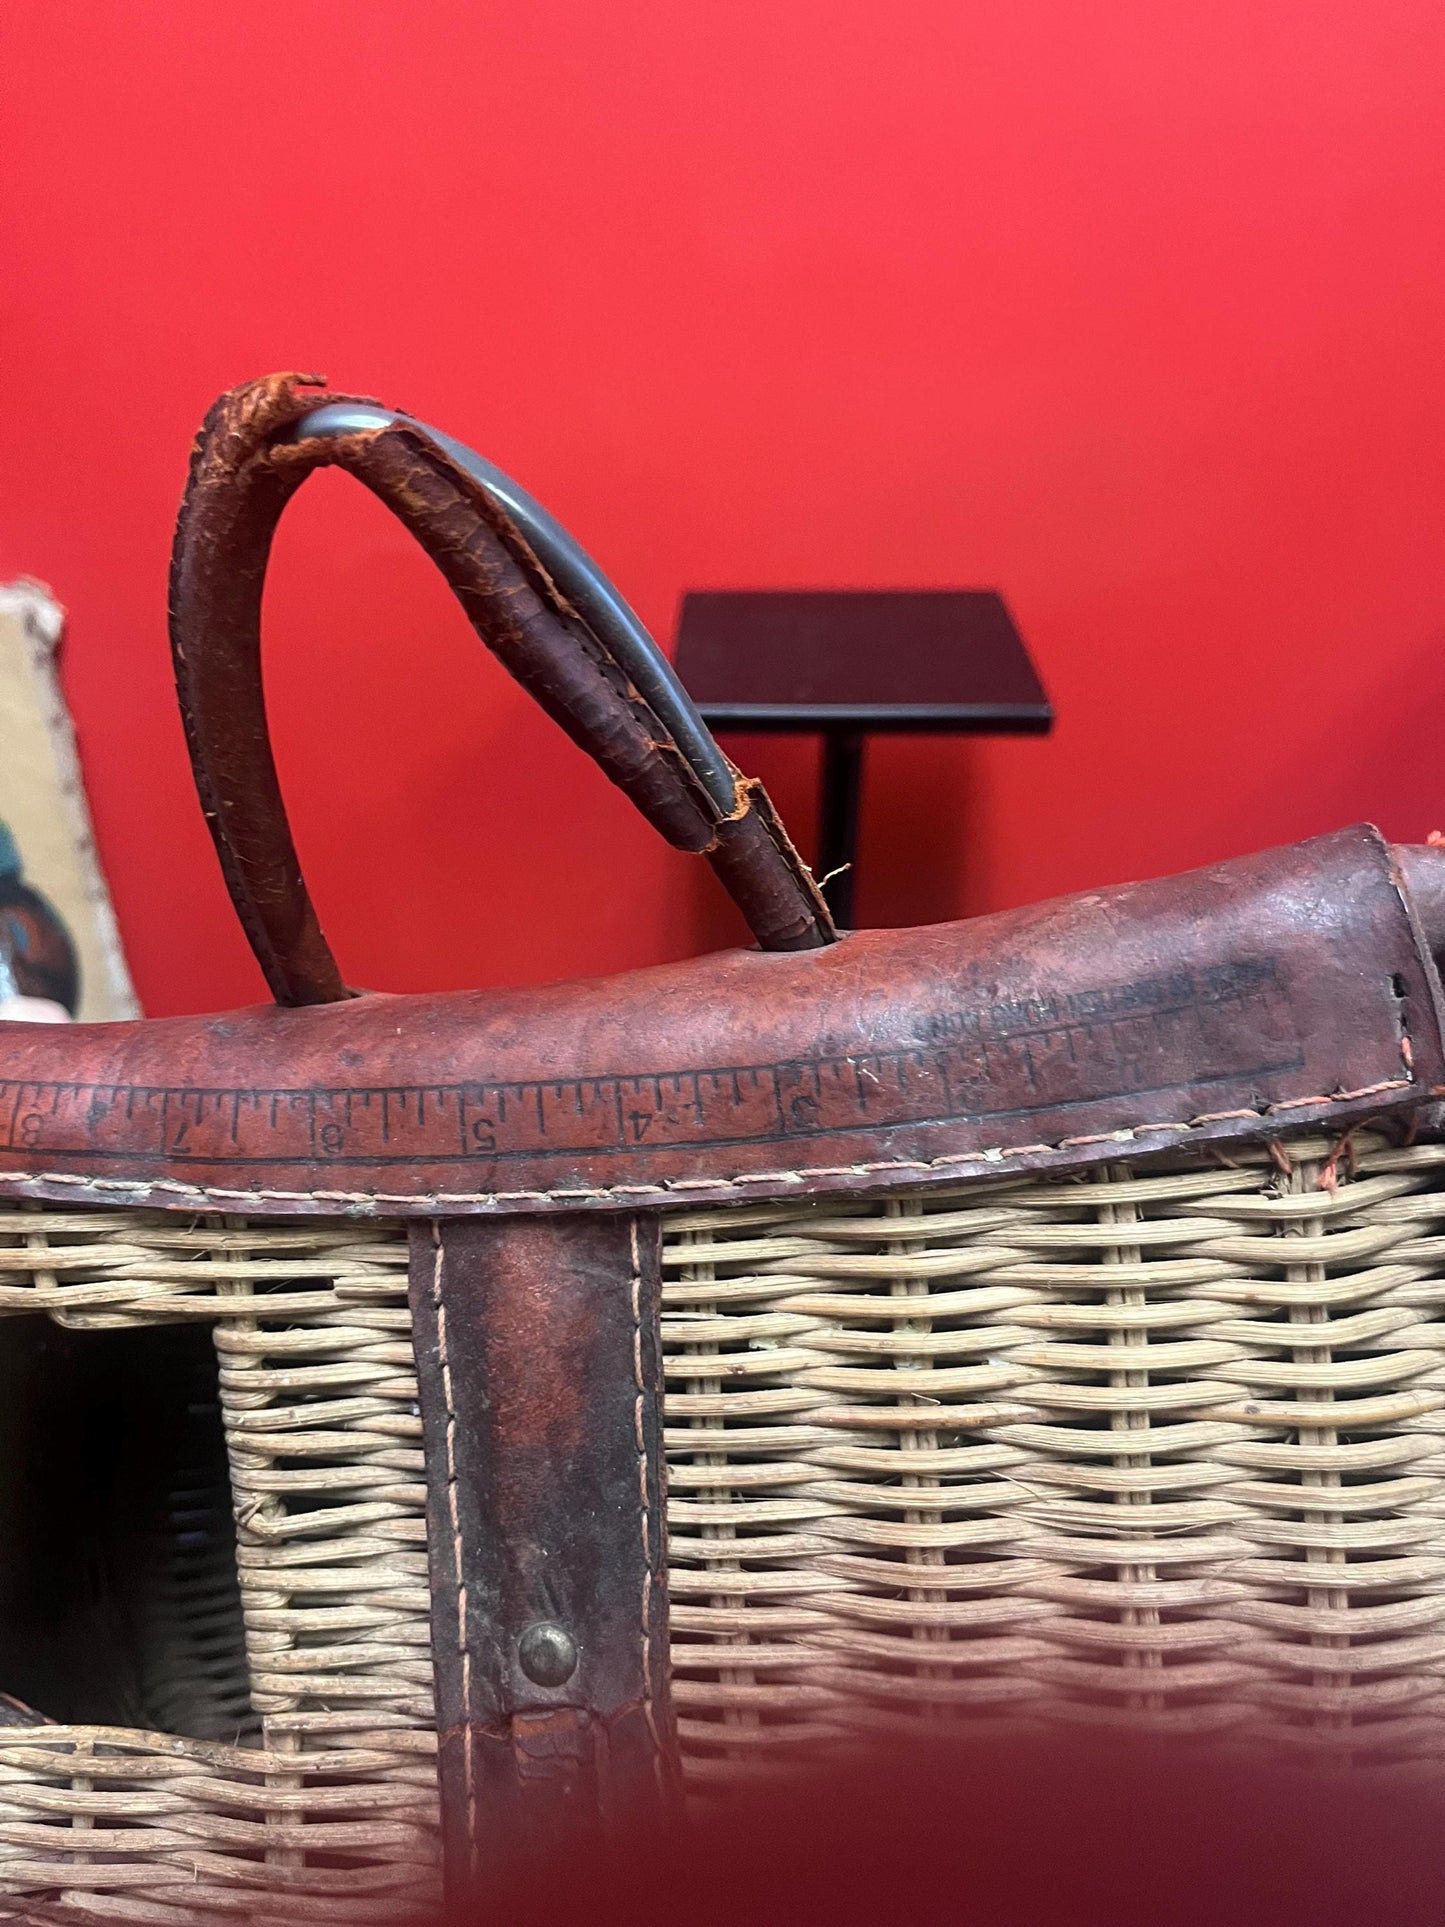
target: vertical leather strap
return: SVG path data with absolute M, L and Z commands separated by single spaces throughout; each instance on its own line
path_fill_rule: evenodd
M 410 1284 L 426 1448 L 440 1766 L 448 1894 L 468 1898 L 500 1864 L 519 1853 L 546 1852 L 571 1834 L 673 1799 L 676 1751 L 668 1690 L 659 1344 L 659 1235 L 656 1217 L 588 1215 L 429 1221 L 412 1227 Z

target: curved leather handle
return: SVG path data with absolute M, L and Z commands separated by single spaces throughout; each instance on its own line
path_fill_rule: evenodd
M 820 892 L 783 832 L 760 785 L 733 772 L 732 808 L 713 774 L 694 765 L 659 715 L 667 690 L 652 704 L 568 597 L 512 515 L 456 455 L 468 453 L 405 417 L 376 412 L 373 402 L 318 393 L 319 379 L 284 373 L 241 386 L 218 399 L 198 434 L 176 534 L 171 573 L 170 626 L 177 685 L 197 787 L 234 905 L 273 995 L 281 1004 L 323 1004 L 350 995 L 321 930 L 303 879 L 279 786 L 267 726 L 260 662 L 260 606 L 271 541 L 286 503 L 312 469 L 332 464 L 348 469 L 396 513 L 441 569 L 479 635 L 501 662 L 675 846 L 707 855 L 764 950 L 815 948 L 837 936 Z M 375 425 L 307 432 L 306 419 L 325 403 L 361 410 Z

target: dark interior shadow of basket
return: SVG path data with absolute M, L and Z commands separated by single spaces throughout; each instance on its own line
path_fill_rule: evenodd
M 258 1730 L 250 1705 L 229 1480 L 218 1396 L 216 1358 L 208 1329 L 172 1325 L 126 1330 L 67 1330 L 40 1316 L 9 1319 L 0 1356 L 0 1541 L 7 1549 L 0 1571 L 0 1683 L 21 1702 L 51 1720 L 145 1728 L 225 1742 L 245 1741 Z

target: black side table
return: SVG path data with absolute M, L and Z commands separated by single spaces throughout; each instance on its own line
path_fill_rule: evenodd
M 865 736 L 871 732 L 1045 734 L 1052 728 L 1053 712 L 1028 652 L 1001 597 L 992 590 L 927 591 L 703 591 L 684 596 L 676 650 L 676 669 L 707 723 L 716 731 L 822 733 L 824 743 L 818 864 L 830 907 L 841 928 L 852 922 Z

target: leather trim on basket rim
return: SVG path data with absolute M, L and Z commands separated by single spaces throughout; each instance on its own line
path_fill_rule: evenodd
M 15 1026 L 0 1044 L 0 1194 L 192 1209 L 428 1216 L 647 1205 L 851 1190 L 1083 1164 L 1096 1158 L 1346 1123 L 1422 1105 L 1445 1089 L 1439 980 L 1393 853 L 1376 830 L 1362 827 L 1157 882 L 1120 886 L 956 925 L 858 933 L 827 949 L 786 955 L 740 952 L 579 984 L 419 998 L 363 997 L 319 1008 L 93 1027 Z

